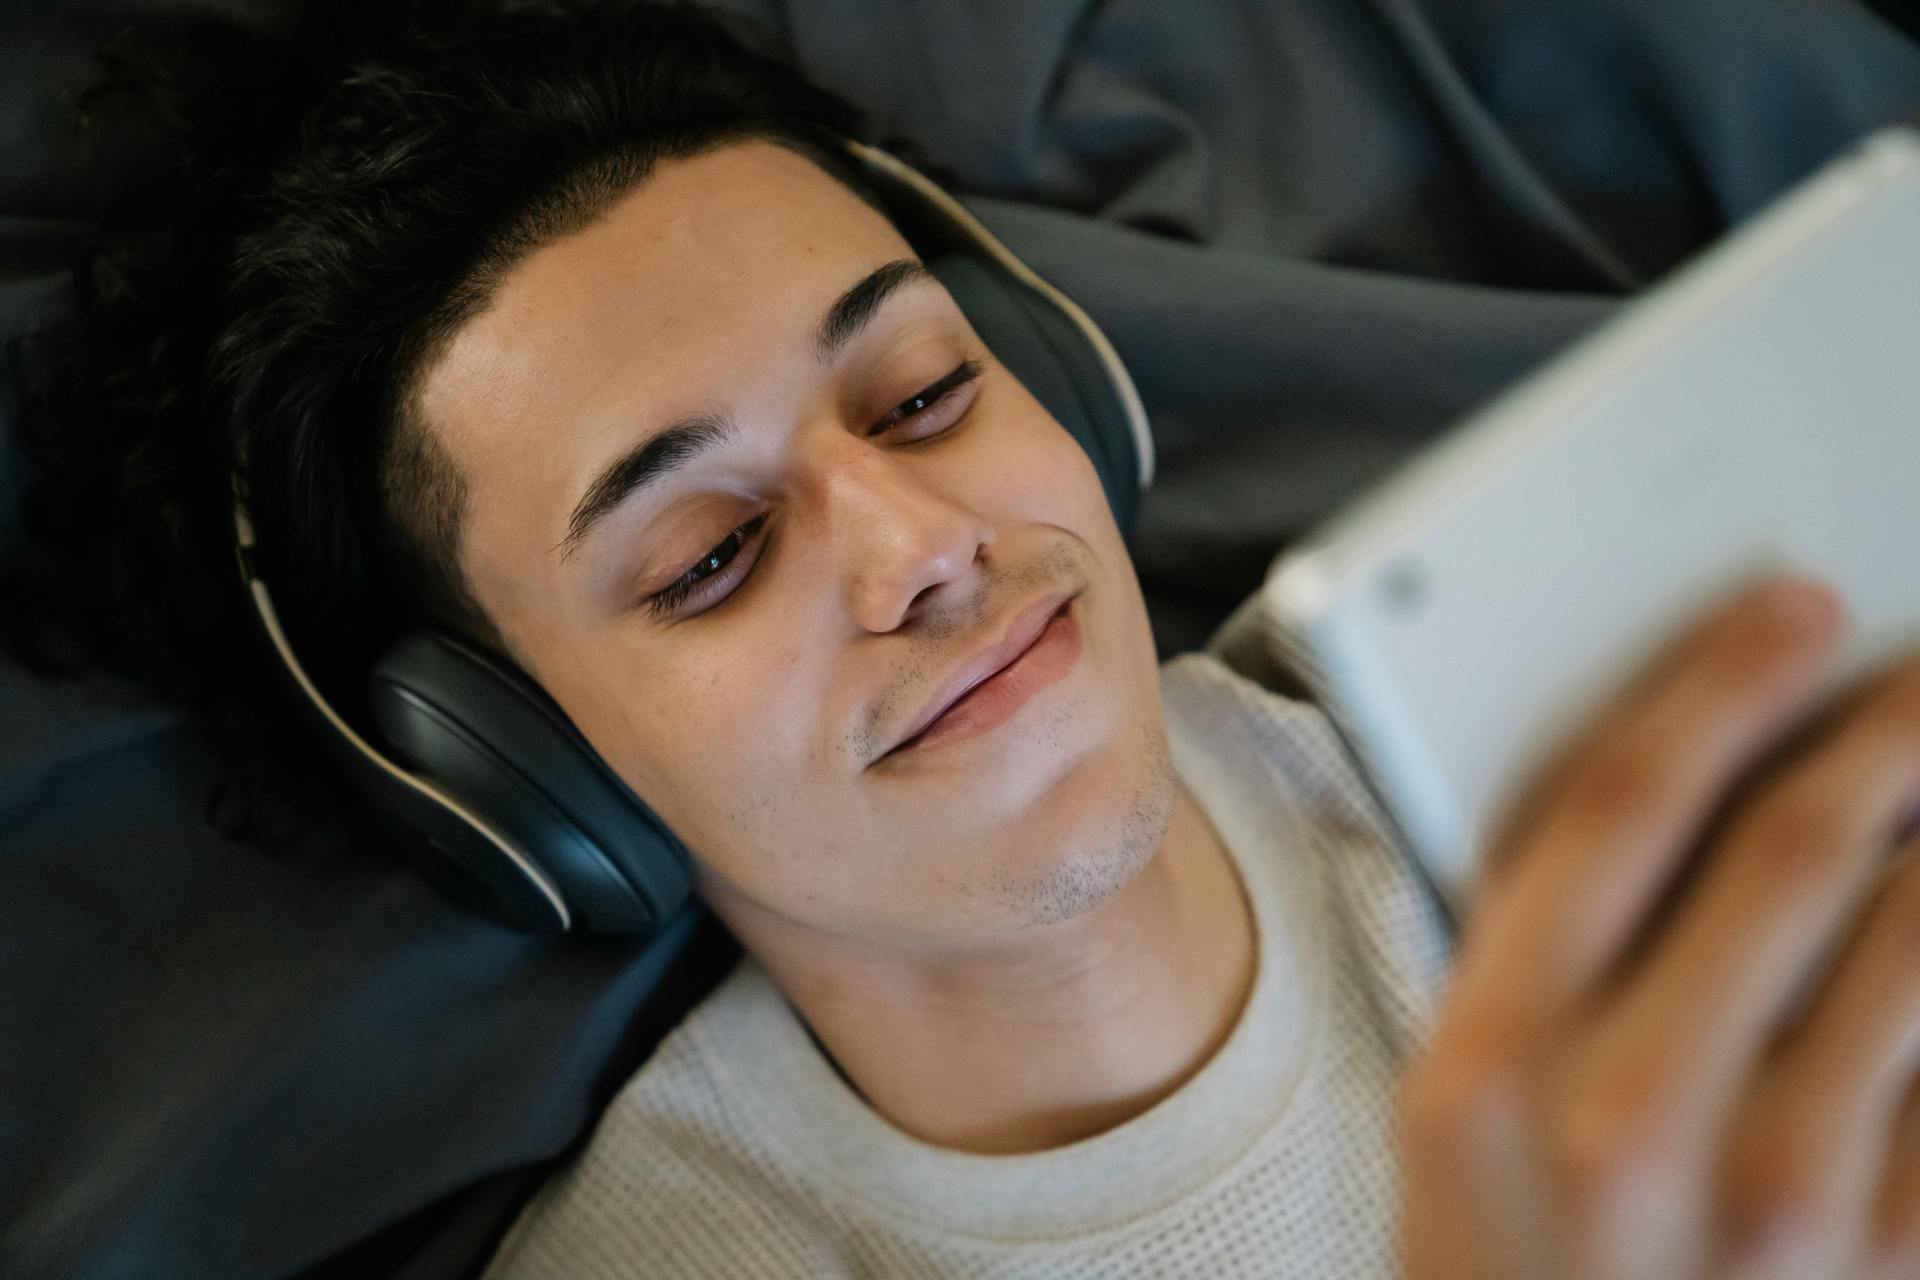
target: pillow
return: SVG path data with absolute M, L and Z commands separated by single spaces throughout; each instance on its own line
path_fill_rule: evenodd
M 564 1156 L 668 1028 L 738 960 L 738 947 L 709 914 L 694 908 L 656 942 L 534 938 L 508 932 L 449 906 L 370 832 L 268 853 L 218 836 L 204 808 L 219 771 L 196 725 L 116 679 L 43 680 L 0 658 L 0 1198 L 0 1270 L 11 1276 L 461 1276 L 476 1270 L 553 1161 Z M 10 85 L 0 122 L 0 340 L 69 304 L 65 267 L 100 188 L 97 176 L 67 163 L 62 105 L 91 74 L 90 52 L 104 25 L 84 12 L 23 27 L 0 24 L 0 82 Z M 0 431 L 0 549 L 17 544 L 27 465 L 9 431 Z M 0 415 L 12 412 L 12 388 L 0 384 Z

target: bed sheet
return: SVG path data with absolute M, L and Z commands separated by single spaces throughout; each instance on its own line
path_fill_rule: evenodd
M 1892 120 L 1920 121 L 1920 50 L 1875 9 L 1841 0 L 1618 0 L 1606 5 L 1520 0 L 1273 0 L 1170 5 L 1158 0 L 725 0 L 814 77 L 869 109 L 878 135 L 944 178 L 1021 255 L 1090 310 L 1134 372 L 1154 423 L 1160 471 L 1134 532 L 1135 560 L 1163 655 L 1197 647 L 1259 580 L 1274 553 L 1471 408 L 1862 132 Z M 577 1141 L 672 1011 L 649 998 L 673 947 L 518 937 L 457 913 L 372 844 L 259 853 L 216 838 L 202 809 L 213 768 L 192 724 L 113 682 L 47 683 L 0 663 L 0 1274 L 17 1277 L 395 1275 L 434 1280 L 472 1273 L 530 1185 Z M 73 154 L 65 119 L 92 45 L 122 13 L 225 10 L 248 22 L 279 22 L 284 4 L 133 1 L 13 7 L 0 29 L 0 334 L 64 306 L 60 267 L 86 216 L 143 158 Z M 0 537 L 12 537 L 18 460 L 0 452 Z M 728 963 L 727 940 L 702 931 L 694 950 L 709 977 Z

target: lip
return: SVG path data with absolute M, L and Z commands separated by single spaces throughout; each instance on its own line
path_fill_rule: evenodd
M 944 681 L 923 709 L 904 726 L 891 746 L 877 759 L 885 759 L 899 752 L 930 727 L 958 701 L 978 686 L 1018 661 L 1034 645 L 1056 615 L 1078 595 L 1069 591 L 1050 594 L 1023 608 L 1007 627 L 1001 639 L 978 652 L 963 663 Z

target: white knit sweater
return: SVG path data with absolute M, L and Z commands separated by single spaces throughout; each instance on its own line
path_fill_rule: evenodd
M 985 1156 L 934 1147 L 893 1128 L 840 1079 L 769 978 L 749 957 L 677 1028 L 612 1102 L 581 1155 L 540 1189 L 504 1240 L 484 1278 L 789 1280 L 793 1277 L 1192 1277 L 1196 1279 L 1393 1276 L 1397 1176 L 1388 1123 L 1391 1082 L 1426 1026 L 1446 962 L 1446 926 L 1320 710 L 1262 689 L 1205 653 L 1186 653 L 1161 667 L 1170 746 L 1178 772 L 1225 842 L 1246 884 L 1257 926 L 1257 974 L 1242 1016 L 1217 1054 L 1173 1094 L 1114 1130 L 1033 1155 Z

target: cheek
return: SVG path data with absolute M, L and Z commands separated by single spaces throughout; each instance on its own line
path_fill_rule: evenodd
M 1090 542 L 1117 541 L 1117 530 L 1097 471 L 1091 459 L 1071 434 L 1021 389 L 1022 410 L 1008 431 L 997 436 L 993 446 L 996 463 L 990 470 L 998 502 L 1019 518 L 1063 527 Z
M 1092 643 L 1117 645 L 1114 662 L 1140 690 L 1143 698 L 1158 699 L 1158 660 L 1150 623 L 1132 559 L 1092 459 L 1071 435 L 1034 403 L 1032 408 L 1046 428 L 1032 427 L 1021 434 L 1023 456 L 1015 475 L 1009 477 L 1020 517 L 1061 527 L 1086 544 L 1095 560 L 1089 568 L 1102 588 L 1100 633 Z
M 622 775 L 647 779 L 647 789 L 634 788 L 691 850 L 718 862 L 730 861 L 742 846 L 759 847 L 797 819 L 809 796 L 816 793 L 817 763 L 811 756 L 814 716 L 793 645 L 744 643 L 727 655 L 707 652 L 698 663 L 653 669 L 645 685 L 627 692 L 629 736 L 641 766 Z

